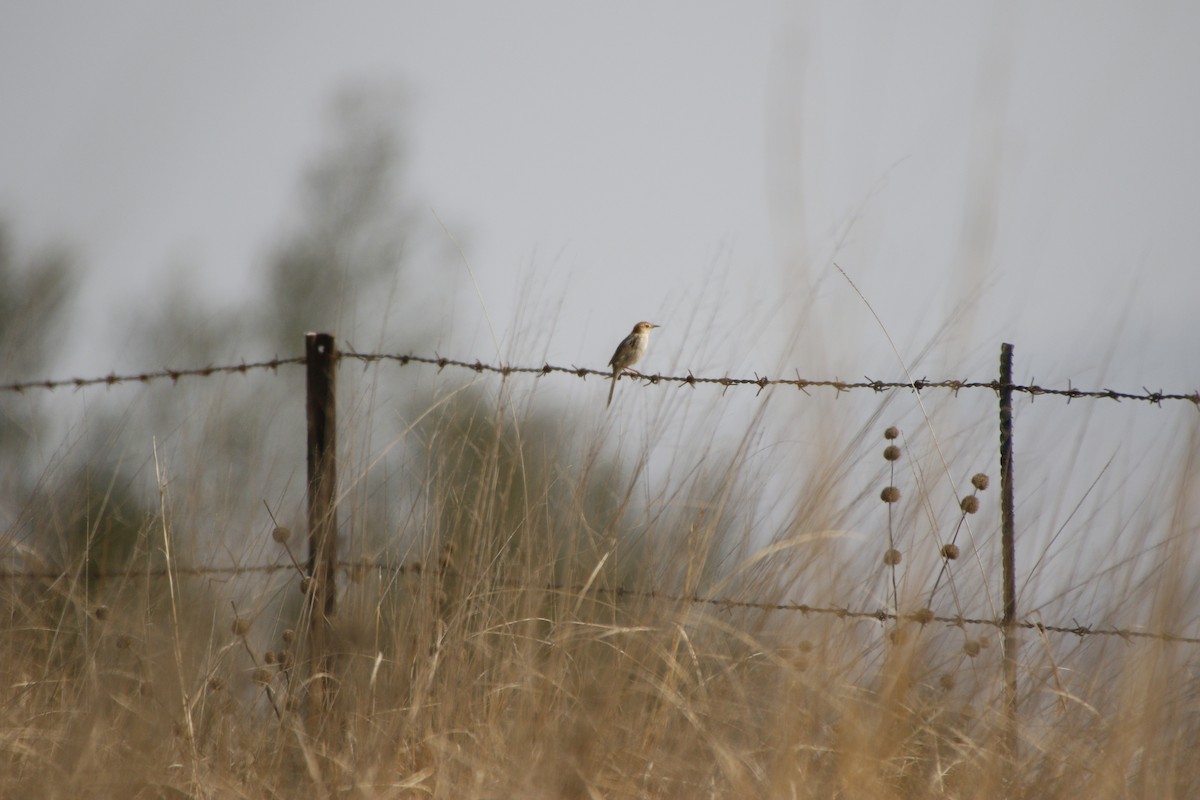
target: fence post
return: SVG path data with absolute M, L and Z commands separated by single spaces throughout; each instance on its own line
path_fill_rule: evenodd
M 331 648 L 331 621 L 335 612 L 336 594 L 337 527 L 336 506 L 336 351 L 334 337 L 326 333 L 307 333 L 305 337 L 306 371 L 307 463 L 308 556 L 306 564 L 310 654 L 314 679 L 310 685 L 316 707 L 329 707 L 332 699 L 330 676 L 333 671 L 333 656 Z
M 999 387 L 1001 499 L 1003 594 L 1003 663 L 1005 686 L 1005 711 L 1006 717 L 1005 748 L 1015 768 L 1018 751 L 1017 703 L 1017 651 L 1018 647 L 1016 623 L 1014 490 L 1013 461 L 1013 379 L 1012 374 L 1013 344 L 1003 343 L 1001 347 Z

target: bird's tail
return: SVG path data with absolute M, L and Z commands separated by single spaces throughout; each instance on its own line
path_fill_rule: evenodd
M 610 386 L 610 390 L 606 407 L 611 406 L 611 403 L 615 389 L 616 382 L 618 373 L 615 370 L 613 376 Z

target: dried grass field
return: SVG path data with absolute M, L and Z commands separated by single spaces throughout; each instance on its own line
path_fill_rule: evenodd
M 90 424 L 70 432 L 20 507 L 9 509 L 8 571 L 0 587 L 4 629 L 0 641 L 0 793 L 7 797 L 404 798 L 1186 798 L 1200 796 L 1198 646 L 1182 640 L 1020 628 L 1016 752 L 1008 746 L 998 611 L 997 482 L 990 422 L 976 421 L 934 445 L 921 437 L 885 439 L 886 404 L 849 429 L 836 399 L 807 400 L 802 467 L 759 457 L 781 438 L 756 414 L 738 436 L 681 446 L 669 414 L 577 424 L 567 414 L 470 383 L 445 388 L 391 416 L 362 382 L 343 385 L 337 607 L 322 657 L 314 662 L 304 565 L 303 450 L 281 446 L 274 418 L 303 419 L 297 399 L 263 402 L 270 382 L 235 376 L 220 391 L 168 401 L 188 405 L 166 433 L 139 436 L 134 421 L 158 402 L 141 396 L 114 428 Z M 1019 506 L 1024 530 L 1049 529 L 1021 563 L 1021 621 L 1194 635 L 1198 426 L 1180 414 L 1175 442 L 1143 502 L 1070 514 Z M 68 451 L 93 432 L 103 442 L 125 442 L 139 455 L 107 473 L 68 470 Z M 614 409 L 629 408 L 652 395 L 623 387 Z

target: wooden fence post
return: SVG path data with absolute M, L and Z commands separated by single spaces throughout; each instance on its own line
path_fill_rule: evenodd
M 1014 486 L 1013 465 L 1013 380 L 1012 376 L 1013 344 L 1003 343 L 1001 347 L 999 386 L 1001 499 L 1003 595 L 1003 659 L 1006 726 L 1005 735 L 1005 748 L 1015 770 L 1018 749 L 1017 704 L 1017 653 L 1018 645 L 1016 623 Z
M 331 622 L 336 606 L 337 528 L 336 501 L 337 484 L 336 469 L 336 376 L 337 356 L 334 337 L 326 333 L 307 333 L 305 338 L 306 372 L 308 543 L 309 547 L 306 568 L 308 592 L 307 601 L 311 663 L 314 679 L 310 685 L 317 707 L 328 707 L 332 700 L 330 676 L 333 672 L 334 660 L 331 648 Z

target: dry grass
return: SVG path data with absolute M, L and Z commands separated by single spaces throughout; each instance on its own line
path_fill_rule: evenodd
M 726 467 L 684 470 L 692 455 L 677 457 L 674 480 L 648 480 L 650 451 L 623 468 L 609 458 L 610 428 L 576 438 L 531 413 L 450 396 L 411 430 L 404 478 L 419 489 L 377 511 L 379 487 L 347 489 L 342 526 L 378 567 L 350 570 L 340 588 L 333 696 L 324 710 L 307 671 L 306 620 L 298 576 L 197 577 L 11 581 L 4 585 L 0 795 L 16 797 L 442 797 L 446 798 L 737 797 L 805 798 L 1196 797 L 1200 790 L 1197 647 L 1163 642 L 1022 634 L 1020 749 L 1015 763 L 1004 752 L 999 636 L 995 628 L 896 623 L 690 603 L 649 596 L 649 590 L 760 601 L 896 598 L 905 613 L 924 608 L 941 560 L 912 530 L 932 523 L 947 537 L 965 520 L 930 484 L 874 455 L 867 485 L 846 485 L 862 456 L 851 447 L 828 456 L 763 516 L 762 478 L 743 466 L 754 435 L 697 461 Z M 1152 582 L 1124 588 L 1111 602 L 1138 604 L 1147 627 L 1180 630 L 1195 616 L 1194 580 L 1184 566 L 1194 554 L 1194 465 L 1180 465 L 1174 512 L 1160 535 Z M 164 475 L 160 505 L 132 525 L 132 561 L 171 565 L 162 545 L 196 522 L 183 511 L 198 505 Z M 969 570 L 965 533 L 961 568 L 955 562 L 933 605 L 986 603 Z M 877 498 L 889 482 L 901 487 L 903 498 L 891 517 Z M 864 544 L 843 533 L 866 523 L 882 537 Z M 856 435 L 882 454 L 882 427 Z M 352 473 L 362 479 L 380 462 L 365 454 Z M 882 563 L 893 541 L 904 553 L 899 565 Z

